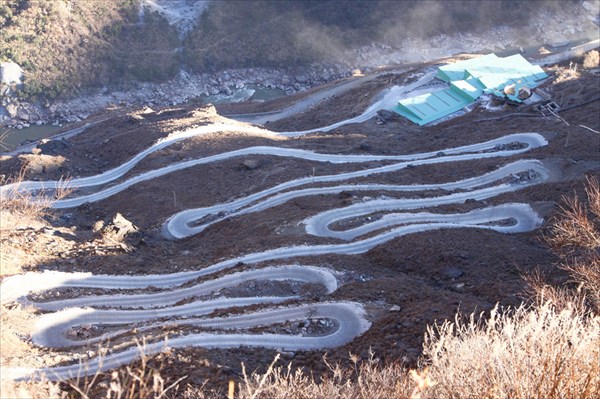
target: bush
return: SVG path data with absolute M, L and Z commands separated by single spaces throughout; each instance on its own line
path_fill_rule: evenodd
M 564 199 L 564 204 L 561 208 L 550 229 L 550 233 L 546 239 L 558 255 L 563 259 L 559 267 L 570 275 L 570 280 L 565 287 L 554 287 L 545 283 L 543 277 L 536 276 L 529 279 L 533 289 L 539 301 L 552 300 L 556 306 L 563 302 L 568 302 L 575 298 L 584 306 L 595 313 L 600 314 L 600 183 L 594 178 L 589 178 L 585 188 L 586 198 L 583 202 L 576 196 Z

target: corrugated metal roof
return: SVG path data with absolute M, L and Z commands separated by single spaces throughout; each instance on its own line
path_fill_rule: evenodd
M 450 89 L 425 94 L 399 101 L 398 105 L 395 111 L 401 115 L 420 125 L 424 125 L 463 108 L 473 101 L 471 98 L 465 95 L 461 91 L 456 92 Z
M 493 53 L 491 53 L 480 57 L 474 58 L 445 65 L 438 68 L 437 78 L 447 82 L 466 79 L 465 72 L 467 69 L 475 67 L 479 65 L 484 65 L 493 63 L 499 57 Z
M 449 89 L 421 95 L 399 101 L 395 111 L 401 115 L 420 125 L 424 125 L 455 112 L 472 103 L 485 92 L 502 89 L 509 84 L 522 83 L 532 88 L 548 76 L 539 66 L 531 64 L 519 54 L 502 58 L 492 53 L 487 55 L 443 66 L 438 69 L 437 78 L 450 83 Z

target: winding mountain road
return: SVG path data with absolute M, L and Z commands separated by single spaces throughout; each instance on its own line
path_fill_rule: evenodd
M 46 377 L 52 380 L 62 380 L 107 370 L 129 363 L 143 354 L 151 355 L 169 348 L 197 347 L 212 348 L 258 347 L 285 350 L 316 350 L 344 345 L 365 332 L 370 325 L 362 305 L 350 302 L 297 303 L 307 299 L 297 292 L 278 296 L 265 295 L 233 297 L 221 296 L 219 291 L 238 287 L 248 280 L 320 285 L 328 295 L 338 288 L 337 276 L 326 268 L 297 264 L 260 267 L 261 262 L 335 254 L 350 255 L 364 253 L 380 245 L 407 235 L 442 229 L 476 228 L 505 233 L 521 233 L 537 229 L 543 221 L 528 204 L 510 203 L 457 213 L 405 212 L 411 210 L 463 203 L 470 199 L 481 200 L 530 187 L 548 180 L 551 175 L 541 162 L 536 160 L 517 160 L 485 174 L 452 182 L 406 185 L 345 183 L 319 187 L 306 187 L 315 184 L 346 182 L 352 179 L 400 171 L 406 168 L 494 158 L 513 157 L 547 145 L 546 139 L 538 133 L 518 133 L 475 144 L 415 154 L 391 156 L 323 154 L 311 151 L 263 146 L 246 148 L 173 164 L 116 182 L 147 156 L 176 142 L 203 134 L 230 131 L 281 137 L 296 137 L 319 131 L 327 131 L 349 123 L 360 123 L 374 116 L 377 110 L 395 104 L 400 96 L 431 79 L 429 73 L 412 85 L 391 90 L 360 116 L 322 128 L 298 132 L 275 133 L 261 128 L 222 124 L 203 126 L 173 134 L 159 141 L 121 165 L 98 175 L 74 179 L 68 183 L 72 189 L 114 184 L 84 196 L 76 196 L 55 202 L 54 208 L 76 207 L 88 202 L 104 200 L 138 183 L 191 167 L 248 155 L 263 155 L 304 159 L 319 162 L 339 163 L 390 162 L 384 166 L 343 173 L 294 179 L 228 203 L 180 212 L 167 219 L 163 226 L 164 235 L 172 239 L 180 239 L 197 234 L 219 220 L 265 210 L 299 197 L 340 193 L 345 190 L 403 192 L 443 190 L 448 194 L 424 198 L 378 199 L 353 204 L 344 208 L 327 210 L 304 220 L 306 233 L 326 239 L 327 244 L 286 246 L 245 254 L 185 272 L 148 275 L 95 275 L 90 273 L 32 272 L 3 279 L 1 286 L 3 305 L 16 301 L 47 313 L 39 317 L 31 334 L 34 344 L 45 347 L 66 348 L 97 344 L 108 339 L 119 339 L 132 330 L 132 322 L 138 332 L 149 332 L 161 327 L 176 325 L 195 329 L 191 333 L 171 335 L 168 342 L 152 342 L 140 348 L 131 346 L 121 351 L 92 359 L 83 367 L 77 364 L 39 369 L 3 369 L 2 378 L 25 379 Z M 328 319 L 333 326 L 321 335 L 306 334 L 301 336 L 270 332 L 254 333 L 246 331 L 251 328 L 266 327 L 307 319 Z M 27 296 L 32 293 L 67 287 L 93 288 L 127 290 L 153 288 L 151 292 L 141 292 L 95 295 L 74 294 L 73 298 L 47 302 L 35 301 Z M 61 181 L 23 182 L 18 186 L 0 186 L 0 195 L 11 195 L 16 191 L 32 191 L 61 188 Z M 108 332 L 82 340 L 75 339 L 70 332 L 85 325 L 103 327 Z M 225 317 L 210 317 L 211 313 L 218 310 L 259 305 L 264 308 Z M 197 282 L 193 281 L 237 267 L 241 263 L 255 268 Z M 344 230 L 331 227 L 350 222 L 353 227 Z
M 171 338 L 167 341 L 150 343 L 140 347 L 134 346 L 121 352 L 108 355 L 101 355 L 89 361 L 83 366 L 79 364 L 39 369 L 17 368 L 3 370 L 2 377 L 15 380 L 25 380 L 45 378 L 54 381 L 66 380 L 109 370 L 133 362 L 142 355 L 150 356 L 171 348 L 203 347 L 208 349 L 215 348 L 227 348 L 250 347 L 269 348 L 283 351 L 314 350 L 337 347 L 348 342 L 348 338 L 359 335 L 368 330 L 370 324 L 365 320 L 362 305 L 350 302 L 324 303 L 310 304 L 294 307 L 274 309 L 237 316 L 204 320 L 186 320 L 186 324 L 193 325 L 196 321 L 198 326 L 209 328 L 216 326 L 225 329 L 233 329 L 257 327 L 284 321 L 303 321 L 308 318 L 336 320 L 337 328 L 326 336 L 291 336 L 279 334 L 217 333 L 197 333 Z

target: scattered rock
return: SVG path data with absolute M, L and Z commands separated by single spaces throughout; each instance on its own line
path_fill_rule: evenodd
M 92 231 L 96 233 L 100 232 L 104 227 L 104 223 L 102 220 L 98 220 L 100 221 L 95 222 L 93 226 L 92 227 Z
M 570 41 L 563 36 L 564 35 L 558 34 L 555 37 L 550 40 L 549 40 L 548 44 L 549 46 L 554 48 L 563 47 L 569 45 Z
M 67 220 L 69 220 L 73 218 L 75 214 L 68 212 L 61 215 L 60 214 L 60 219 Z
M 591 12 L 597 11 L 598 9 L 598 8 L 594 6 L 594 5 L 587 1 L 585 1 L 582 3 L 582 7 L 588 11 Z
M 391 312 L 399 312 L 403 309 L 398 305 L 394 305 L 388 310 Z
M 58 231 L 51 228 L 44 228 L 43 231 L 44 234 L 51 235 L 55 235 Z
M 360 144 L 359 148 L 361 151 L 370 152 L 372 150 L 372 146 L 366 143 L 361 143 L 363 144 Z
M 242 165 L 243 167 L 249 170 L 253 170 L 257 168 L 258 168 L 259 164 L 258 160 L 253 159 L 249 159 L 244 161 L 243 160 Z
M 346 191 L 341 191 L 338 196 L 342 199 L 347 199 L 352 198 L 353 194 L 352 192 Z
M 119 213 L 118 212 L 112 221 L 112 226 L 122 235 L 133 233 L 138 231 L 136 227 L 132 223 Z
M 308 77 L 305 75 L 299 74 L 294 77 L 296 81 L 296 82 L 301 83 L 307 83 L 308 81 Z

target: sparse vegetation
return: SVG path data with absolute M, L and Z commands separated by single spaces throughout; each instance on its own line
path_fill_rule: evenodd
M 20 224 L 25 220 L 40 220 L 47 215 L 48 210 L 53 202 L 68 195 L 68 182 L 65 181 L 57 190 L 53 190 L 53 194 L 49 195 L 41 194 L 34 196 L 32 192 L 20 189 L 20 184 L 23 182 L 26 168 L 24 168 L 19 175 L 13 178 L 4 179 L 0 180 L 0 184 L 5 185 L 11 185 L 11 188 L 0 197 L 0 204 L 1 214 L 5 217 L 11 216 L 11 219 L 20 220 Z M 10 230 L 15 227 L 14 223 L 7 222 L 3 217 L 2 230 Z
M 178 64 L 174 42 L 178 39 L 174 28 L 170 27 L 163 17 L 156 15 L 147 16 L 148 24 L 137 25 L 139 0 L 96 0 L 92 1 L 72 0 L 4 0 L 0 6 L 0 61 L 14 61 L 24 69 L 24 84 L 19 95 L 28 99 L 51 98 L 72 93 L 83 87 L 106 85 L 110 83 L 119 83 L 127 79 L 162 80 L 172 77 Z
M 350 354 L 349 362 L 335 363 L 323 358 L 327 371 L 323 373 L 281 362 L 277 356 L 266 371 L 242 373 L 223 386 L 220 395 L 210 393 L 195 380 L 170 374 L 172 368 L 160 368 L 165 356 L 182 355 L 179 351 L 150 358 L 143 356 L 140 361 L 114 371 L 67 383 L 2 381 L 0 397 L 65 398 L 223 398 L 228 387 L 233 387 L 228 397 L 249 399 L 268 398 L 407 398 L 509 398 L 588 399 L 600 397 L 600 215 L 600 186 L 597 180 L 589 178 L 584 196 L 566 197 L 559 213 L 547 229 L 547 242 L 562 259 L 559 266 L 571 278 L 562 286 L 549 284 L 542 276 L 528 277 L 533 289 L 532 302 L 513 308 L 496 307 L 491 312 L 457 315 L 455 319 L 430 326 L 425 335 L 422 355 L 412 371 L 401 362 L 384 363 L 373 354 L 361 357 Z M 66 245 L 53 252 L 48 243 L 56 244 L 66 236 L 72 240 L 82 223 L 65 234 L 48 226 L 49 207 L 55 196 L 35 202 L 30 194 L 19 192 L 18 187 L 0 200 L 0 277 L 40 266 L 44 257 L 68 254 L 56 268 L 70 268 L 85 256 L 71 258 Z M 125 38 L 117 47 L 123 54 L 112 59 L 110 68 L 117 68 L 123 77 L 137 79 L 168 78 L 176 69 L 177 63 L 170 53 L 147 52 L 127 54 L 129 44 L 160 33 L 166 21 L 154 14 L 155 23 L 144 27 L 117 24 L 104 27 L 104 38 Z M 3 309 L 1 328 L 2 365 L 10 356 L 10 367 L 21 361 L 24 351 L 31 351 L 30 360 L 42 351 L 42 365 L 65 360 L 47 359 L 49 355 L 22 338 L 31 330 L 16 334 L 14 326 L 21 322 L 32 322 L 32 312 L 17 306 Z M 16 7 L 0 7 L 0 28 L 17 13 L 27 12 L 29 1 L 7 0 L 5 4 Z M 32 97 L 46 89 L 34 86 L 41 75 L 30 74 L 27 89 Z M 171 46 L 176 39 L 171 32 L 156 38 L 165 46 Z M 198 368 L 205 367 L 192 357 L 180 362 Z M 62 1 L 74 8 L 86 2 L 80 1 Z M 92 245 L 109 243 L 108 237 L 101 237 Z M 70 83 L 56 88 L 56 93 L 64 92 Z M 94 251 L 96 263 L 106 255 Z M 18 183 L 24 179 L 24 172 L 12 180 Z M 30 72 L 36 70 L 35 65 L 24 65 Z M 100 231 L 87 231 L 87 239 Z M 148 69 L 136 68 L 138 63 L 146 64 Z M 60 189 L 56 195 L 61 198 L 66 192 Z M 83 250 L 88 241 L 75 249 Z M 455 259 L 469 260 L 458 254 Z M 214 60 L 205 67 L 216 65 Z M 280 62 L 275 56 L 271 61 Z
M 166 379 L 161 376 L 162 363 L 155 360 L 162 355 L 155 356 L 151 364 L 149 358 L 144 353 L 143 347 L 144 343 L 139 343 L 138 346 L 141 354 L 140 361 L 136 363 L 136 367 L 128 366 L 123 370 L 117 371 L 110 373 L 110 378 L 103 378 L 104 376 L 98 373 L 88 378 L 82 378 L 69 384 L 70 397 L 75 397 L 83 399 L 103 398 L 108 399 L 120 399 L 151 398 L 155 399 L 171 397 L 170 393 L 176 393 L 178 388 L 179 384 L 185 377 L 168 384 Z
M 530 308 L 523 306 L 511 311 L 500 312 L 496 307 L 484 322 L 473 315 L 466 321 L 459 319 L 430 327 L 425 338 L 423 358 L 419 369 L 408 370 L 400 363 L 382 365 L 372 354 L 365 361 L 351 354 L 349 365 L 331 364 L 324 360 L 330 371 L 324 375 L 315 376 L 310 370 L 293 368 L 291 364 L 279 367 L 277 357 L 264 374 L 255 373 L 248 375 L 244 369 L 242 380 L 235 385 L 234 398 L 245 399 L 343 399 L 508 398 L 593 399 L 600 393 L 600 364 L 596 361 L 600 355 L 600 317 L 596 315 L 584 315 L 574 308 L 559 310 L 550 303 Z M 143 360 L 138 369 L 127 368 L 111 374 L 111 384 L 99 390 L 89 384 L 75 390 L 84 398 L 98 397 L 115 398 L 142 397 L 146 398 L 171 397 L 163 389 L 164 381 L 157 371 L 147 369 L 147 360 Z M 184 380 L 178 388 L 180 397 L 192 399 L 220 397 L 205 393 L 201 387 L 191 386 L 183 389 Z M 168 386 L 174 390 L 178 381 Z
M 433 392 L 435 398 L 475 397 L 482 398 L 595 398 L 600 391 L 600 366 L 597 361 L 600 351 L 600 316 L 584 315 L 571 306 L 560 311 L 551 302 L 531 308 L 522 306 L 513 311 L 499 313 L 496 308 L 484 322 L 477 322 L 473 315 L 467 323 L 457 319 L 454 323 L 448 322 L 429 329 L 424 346 L 424 363 L 430 365 L 431 377 L 439 383 Z
M 600 64 L 600 53 L 596 50 L 592 50 L 585 54 L 583 62 L 583 67 L 587 69 L 599 68 Z

